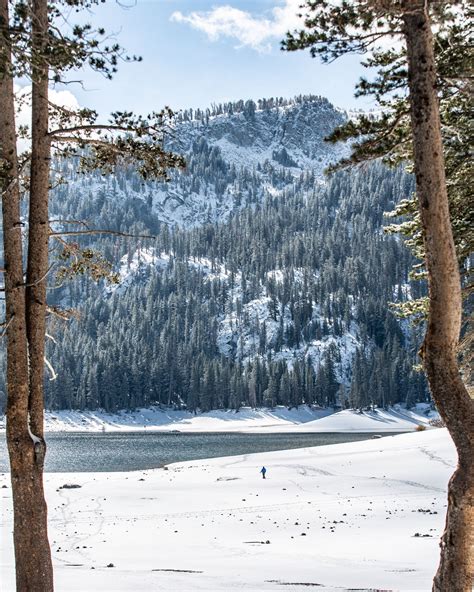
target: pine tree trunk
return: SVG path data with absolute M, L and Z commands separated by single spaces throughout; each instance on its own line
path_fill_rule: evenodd
M 47 62 L 43 61 L 33 68 L 32 101 L 32 143 L 30 189 L 26 305 L 26 311 L 30 367 L 30 426 L 34 434 L 43 437 L 43 392 L 45 345 L 46 291 L 48 268 L 49 222 L 49 202 L 50 140 L 48 136 L 49 115 L 48 92 L 48 70 Z M 47 0 L 34 0 L 33 5 L 34 17 L 33 42 L 37 55 L 45 55 L 45 35 L 48 25 Z
M 430 306 L 427 331 L 422 349 L 424 365 L 433 398 L 455 444 L 458 455 L 458 466 L 449 483 L 446 526 L 441 542 L 441 560 L 433 585 L 434 592 L 467 592 L 472 590 L 474 570 L 474 402 L 469 396 L 460 376 L 456 356 L 461 320 L 461 286 L 449 215 L 436 82 L 436 75 L 431 28 L 426 2 L 422 0 L 405 0 L 403 17 L 409 68 L 409 83 L 417 196 L 423 231 L 429 284 L 429 296 Z
M 47 531 L 47 511 L 43 483 L 43 471 L 46 449 L 43 426 L 43 384 L 46 300 L 46 278 L 48 266 L 48 238 L 49 234 L 48 207 L 50 148 L 48 134 L 48 67 L 39 57 L 34 63 L 32 74 L 32 142 L 29 212 L 28 261 L 27 265 L 25 301 L 26 328 L 29 362 L 29 389 L 26 410 L 24 403 L 14 420 L 18 425 L 15 434 L 22 428 L 22 439 L 15 439 L 15 446 L 10 448 L 12 477 L 16 480 L 16 488 L 13 492 L 14 504 L 14 531 L 17 583 L 17 592 L 53 592 L 53 574 L 50 548 Z M 32 5 L 32 41 L 33 51 L 36 56 L 44 55 L 48 23 L 47 0 L 35 0 Z
M 6 30 L 0 39 L 3 70 L 0 77 L 0 141 L 2 156 L 6 169 L 2 175 L 2 204 L 4 245 L 7 340 L 7 441 L 10 459 L 14 518 L 14 536 L 17 592 L 52 590 L 52 568 L 46 526 L 46 506 L 43 493 L 42 476 L 44 449 L 42 442 L 32 438 L 29 423 L 29 377 L 25 289 L 23 270 L 22 226 L 20 218 L 20 198 L 16 141 L 13 81 L 11 70 L 11 56 L 7 31 L 9 21 L 8 0 L 0 0 L 0 19 Z
M 3 228 L 5 301 L 6 305 L 5 314 L 7 345 L 7 386 L 9 410 L 27 408 L 28 394 L 28 371 L 25 311 L 25 292 L 23 272 L 22 241 L 22 226 L 20 214 L 20 196 L 18 178 L 13 78 L 10 73 L 11 65 L 11 57 L 7 34 L 0 35 L 0 49 L 2 60 L 2 72 L 0 72 L 0 140 L 2 208 Z M 5 27 L 8 22 L 8 0 L 0 0 L 0 24 Z M 27 433 L 27 423 L 21 429 Z M 11 423 L 8 432 L 11 433 Z

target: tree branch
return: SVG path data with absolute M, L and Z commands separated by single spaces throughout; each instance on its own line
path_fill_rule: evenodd
M 157 237 L 153 235 L 140 235 L 105 229 L 92 229 L 88 230 L 67 231 L 61 232 L 53 232 L 49 235 L 54 237 L 69 236 L 93 235 L 97 234 L 107 234 L 120 236 L 124 237 L 135 238 L 152 239 L 156 239 Z
M 54 138 L 63 140 L 62 136 L 57 137 L 57 134 L 70 133 L 81 131 L 92 131 L 99 130 L 112 131 L 133 132 L 134 130 L 129 126 L 123 126 L 112 124 L 90 124 L 88 125 L 80 125 L 69 128 L 58 128 L 49 132 L 48 135 Z

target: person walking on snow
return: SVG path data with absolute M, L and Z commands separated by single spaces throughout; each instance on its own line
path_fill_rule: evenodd
M 266 478 L 265 476 L 266 472 L 266 468 L 263 466 L 260 472 L 262 474 L 262 478 L 264 479 Z

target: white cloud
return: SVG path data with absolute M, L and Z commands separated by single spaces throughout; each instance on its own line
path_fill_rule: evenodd
M 276 6 L 268 12 L 268 16 L 252 14 L 229 5 L 218 6 L 207 12 L 192 12 L 186 15 L 178 11 L 173 13 L 171 17 L 171 21 L 188 24 L 192 27 L 205 33 L 211 41 L 216 41 L 222 37 L 227 37 L 235 39 L 239 42 L 239 47 L 245 46 L 262 53 L 269 52 L 275 40 L 279 41 L 283 39 L 287 31 L 301 27 L 301 21 L 298 16 L 301 0 L 284 0 L 284 5 Z

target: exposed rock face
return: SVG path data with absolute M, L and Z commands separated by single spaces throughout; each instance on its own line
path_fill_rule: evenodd
M 257 105 L 250 101 L 215 107 L 213 111 L 184 112 L 178 116 L 175 128 L 170 135 L 167 146 L 186 155 L 187 167 L 185 172 L 172 172 L 171 181 L 165 184 L 143 183 L 132 169 L 120 171 L 113 177 L 103 178 L 97 173 L 81 177 L 70 163 L 64 172 L 66 177 L 74 180 L 69 185 L 69 191 L 77 191 L 78 199 L 91 192 L 107 201 L 135 197 L 151 205 L 156 218 L 169 224 L 190 227 L 209 222 L 224 221 L 233 210 L 262 201 L 267 194 L 282 190 L 303 174 L 321 177 L 328 164 L 337 160 L 347 151 L 343 145 L 334 146 L 324 142 L 324 138 L 338 125 L 346 119 L 345 114 L 334 107 L 325 98 L 310 96 L 287 101 L 282 99 L 263 100 Z

